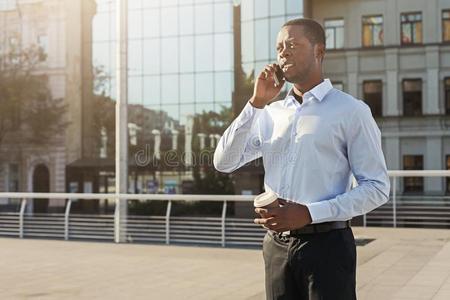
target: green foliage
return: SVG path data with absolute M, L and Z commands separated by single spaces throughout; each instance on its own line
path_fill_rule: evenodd
M 194 135 L 194 150 L 196 153 L 197 161 L 193 168 L 194 184 L 194 193 L 199 194 L 234 194 L 234 186 L 230 175 L 221 173 L 215 170 L 213 164 L 213 160 L 214 150 L 207 146 L 205 149 L 200 150 L 198 147 L 199 143 L 197 135 Z M 204 133 L 207 137 L 211 134 L 222 134 L 232 121 L 233 119 L 233 109 L 223 106 L 220 112 L 212 112 L 214 111 L 204 112 L 196 115 L 194 119 L 194 132 L 199 133 Z
M 15 143 L 47 145 L 52 142 L 54 136 L 68 125 L 63 120 L 66 107 L 60 99 L 53 99 L 48 85 L 48 78 L 44 75 L 40 75 L 37 71 L 40 65 L 45 61 L 46 57 L 41 48 L 32 46 L 28 48 L 19 50 L 14 48 L 9 52 L 0 56 L 0 104 L 2 108 L 0 111 L 0 146 L 6 137 Z

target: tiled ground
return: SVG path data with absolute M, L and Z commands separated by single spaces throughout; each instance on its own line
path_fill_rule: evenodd
M 0 299 L 196 299 L 264 299 L 264 280 L 262 255 L 261 250 L 231 249 L 174 246 L 122 244 L 9 239 L 0 237 Z M 377 239 L 363 247 L 358 247 L 358 299 L 450 299 L 450 230 L 354 228 L 355 236 Z

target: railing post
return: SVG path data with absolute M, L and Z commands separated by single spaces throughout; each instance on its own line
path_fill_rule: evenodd
M 226 241 L 226 235 L 225 237 L 226 231 L 226 215 L 227 205 L 227 201 L 224 201 L 223 204 L 222 216 L 221 221 L 221 230 L 222 228 L 221 234 L 222 240 L 221 238 L 222 243 L 222 247 L 225 247 Z
M 115 204 L 114 223 L 114 237 L 115 243 L 120 243 L 120 233 L 121 235 L 120 228 L 121 224 L 120 220 L 121 216 L 120 210 L 121 204 L 120 202 L 121 200 L 118 194 L 116 194 L 115 199 Z
M 65 212 L 65 229 L 64 236 L 65 240 L 68 240 L 69 238 L 69 216 L 71 207 L 72 199 L 69 198 L 67 204 Z
M 21 202 L 19 218 L 19 237 L 22 238 L 24 237 L 24 214 L 26 206 L 27 201 L 26 198 L 23 198 Z
M 170 244 L 170 219 L 171 209 L 172 203 L 170 199 L 168 202 L 166 213 L 166 244 Z
M 393 191 L 393 226 L 394 228 L 397 227 L 397 215 L 396 198 L 397 182 L 397 178 L 395 175 L 393 178 L 393 185 L 392 183 Z
M 363 227 L 367 227 L 367 214 L 364 214 L 363 217 Z

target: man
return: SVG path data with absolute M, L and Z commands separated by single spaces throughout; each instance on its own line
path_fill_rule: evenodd
M 308 19 L 294 19 L 284 24 L 278 35 L 277 42 L 278 64 L 282 69 L 285 80 L 292 83 L 293 87 L 284 100 L 272 102 L 279 93 L 285 81 L 283 79 L 278 86 L 273 79 L 277 65 L 267 65 L 257 78 L 253 95 L 241 113 L 224 133 L 216 149 L 213 162 L 217 170 L 230 173 L 253 159 L 263 157 L 265 172 L 264 184 L 266 189 L 276 193 L 282 206 L 274 208 L 258 208 L 254 210 L 262 216 L 254 221 L 268 229 L 263 244 L 263 254 L 265 263 L 267 299 L 355 299 L 356 248 L 349 221 L 352 217 L 366 213 L 388 201 L 390 185 L 382 150 L 380 132 L 367 105 L 349 95 L 334 88 L 328 79 L 323 79 L 322 64 L 325 52 L 325 36 L 323 28 L 315 21 Z M 358 186 L 351 190 L 351 173 L 355 176 Z

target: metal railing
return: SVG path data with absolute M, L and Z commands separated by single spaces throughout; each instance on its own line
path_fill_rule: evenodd
M 85 240 L 102 240 L 120 242 L 158 242 L 167 244 L 176 243 L 206 244 L 221 246 L 260 246 L 265 232 L 262 228 L 254 224 L 252 219 L 227 216 L 227 206 L 229 202 L 248 203 L 248 209 L 252 210 L 253 196 L 229 195 L 171 195 L 149 194 L 95 194 L 73 193 L 0 193 L 0 198 L 20 199 L 18 212 L 0 212 L 0 236 L 7 236 L 45 238 L 58 238 L 66 240 L 80 239 Z M 396 226 L 450 228 L 450 196 L 397 196 L 398 178 L 410 176 L 425 177 L 450 177 L 450 171 L 389 171 L 392 180 L 390 200 L 386 204 L 363 216 L 363 226 Z M 172 204 L 180 201 L 189 202 L 207 201 L 212 202 L 222 202 L 221 215 L 211 217 L 179 216 L 172 215 Z M 154 216 L 130 215 L 123 216 L 119 210 L 121 202 L 130 200 L 147 201 L 166 201 L 165 215 Z M 71 212 L 74 199 L 95 200 L 109 199 L 114 202 L 115 214 L 85 214 Z M 63 213 L 27 213 L 26 208 L 30 199 L 66 199 L 66 204 Z
M 388 172 L 391 179 L 391 193 L 389 201 L 386 204 L 363 216 L 363 226 L 372 225 L 376 226 L 409 227 L 413 227 L 450 228 L 450 195 L 441 194 L 437 195 L 397 195 L 399 188 L 399 178 L 408 177 L 442 177 L 440 178 L 450 177 L 450 171 L 438 170 L 416 170 L 412 171 L 397 170 Z M 440 183 L 445 185 L 445 182 Z M 442 186 L 443 190 L 446 187 Z
M 124 242 L 160 242 L 168 244 L 173 243 L 215 244 L 225 247 L 226 245 L 251 246 L 259 245 L 265 231 L 249 219 L 226 217 L 228 201 L 239 202 L 246 202 L 250 204 L 253 200 L 253 196 L 221 195 L 170 195 L 150 194 L 146 195 L 138 194 L 94 194 L 72 193 L 0 193 L 0 198 L 21 199 L 19 212 L 0 212 L 0 236 L 39 237 L 59 238 L 67 240 L 72 239 L 85 239 L 121 241 L 115 237 L 125 234 Z M 221 216 L 213 217 L 199 217 L 171 216 L 172 203 L 180 201 L 189 202 L 207 201 L 212 202 L 222 202 L 222 211 Z M 130 201 L 128 200 L 150 201 L 160 200 L 167 202 L 165 216 L 151 216 L 129 215 L 121 218 L 118 209 L 120 201 Z M 92 200 L 98 200 L 109 199 L 115 201 L 115 214 L 83 214 L 71 213 L 72 204 L 75 199 Z M 26 205 L 31 198 L 38 199 L 66 199 L 65 213 L 26 213 Z

